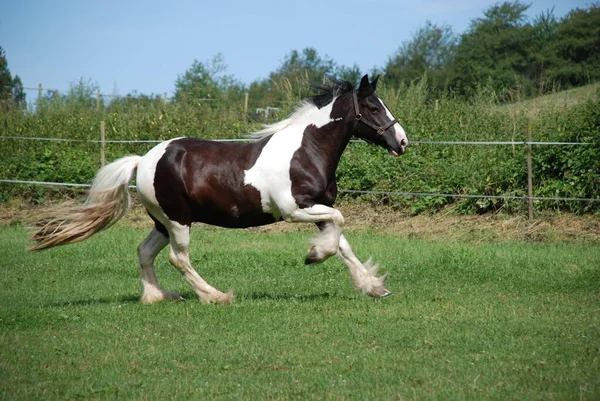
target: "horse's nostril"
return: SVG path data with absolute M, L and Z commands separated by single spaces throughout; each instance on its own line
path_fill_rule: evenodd
M 405 147 L 408 145 L 408 140 L 405 138 L 403 138 L 400 142 L 400 146 Z

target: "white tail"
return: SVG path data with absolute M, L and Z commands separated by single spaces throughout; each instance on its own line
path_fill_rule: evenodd
M 51 216 L 39 220 L 33 223 L 31 239 L 37 242 L 28 250 L 40 250 L 60 245 L 70 244 L 84 240 L 115 223 L 129 210 L 131 203 L 128 187 L 136 171 L 142 156 L 128 156 L 117 160 L 101 168 L 94 179 L 86 201 L 83 205 L 64 205 L 54 210 Z

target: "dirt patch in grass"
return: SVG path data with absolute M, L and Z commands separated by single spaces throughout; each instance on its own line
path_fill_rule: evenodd
M 397 235 L 402 237 L 435 240 L 478 243 L 508 241 L 600 243 L 600 216 L 589 215 L 581 216 L 564 213 L 539 213 L 534 220 L 528 220 L 526 216 L 499 214 L 475 215 L 455 215 L 451 209 L 432 215 L 411 215 L 407 212 L 396 210 L 390 207 L 351 203 L 343 203 L 338 206 L 346 220 L 345 231 L 351 232 L 364 231 Z M 34 205 L 18 200 L 0 204 L 0 225 L 25 224 L 33 216 L 43 216 L 45 210 L 56 206 L 59 202 L 53 202 L 42 205 Z M 134 201 L 134 206 L 118 224 L 149 230 L 153 223 L 139 203 Z M 247 229 L 258 232 L 287 232 L 300 231 L 313 232 L 317 229 L 311 224 L 290 224 L 281 222 L 267 226 Z M 220 230 L 221 228 L 200 224 L 194 227 L 210 230 Z

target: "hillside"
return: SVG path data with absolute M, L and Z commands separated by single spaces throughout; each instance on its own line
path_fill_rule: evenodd
M 573 88 L 548 94 L 534 98 L 512 103 L 505 106 L 512 110 L 526 110 L 530 113 L 535 114 L 538 110 L 550 107 L 570 107 L 577 104 L 583 103 L 591 99 L 592 100 L 598 101 L 600 97 L 600 81 L 580 87 Z

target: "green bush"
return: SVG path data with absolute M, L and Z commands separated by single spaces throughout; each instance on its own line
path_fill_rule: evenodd
M 484 86 L 469 101 L 447 93 L 434 100 L 423 80 L 413 85 L 396 88 L 380 86 L 379 94 L 404 127 L 410 141 L 526 141 L 530 123 L 534 141 L 560 141 L 593 143 L 588 146 L 533 146 L 534 195 L 542 197 L 571 197 L 600 198 L 600 109 L 595 101 L 569 106 L 546 104 L 535 113 L 525 107 L 508 107 L 497 104 L 497 95 Z M 395 159 L 381 149 L 362 143 L 351 143 L 342 159 L 338 171 L 339 189 L 456 194 L 478 194 L 496 196 L 523 196 L 527 194 L 526 146 L 485 145 L 412 144 L 404 156 Z M 245 114 L 239 102 L 224 103 L 206 102 L 166 102 L 158 98 L 122 98 L 98 109 L 76 102 L 46 101 L 35 111 L 14 110 L 1 116 L 0 135 L 98 140 L 100 121 L 105 121 L 106 140 L 163 140 L 183 136 L 212 139 L 239 138 L 261 126 Z M 100 165 L 98 144 L 85 142 L 53 142 L 0 139 L 0 177 L 11 179 L 79 183 L 89 183 Z M 343 196 L 390 205 L 417 213 L 434 212 L 450 204 L 462 213 L 481 213 L 497 211 L 521 212 L 527 203 L 522 200 L 413 196 L 400 196 L 343 194 Z M 64 192 L 49 187 L 0 184 L 0 202 L 17 196 L 40 201 Z M 105 158 L 109 161 L 128 154 L 145 154 L 155 143 L 107 143 Z M 536 208 L 565 210 L 578 213 L 598 213 L 600 202 L 562 202 L 537 201 Z M 296 99 L 296 89 L 289 88 L 287 98 Z M 285 104 L 285 111 L 290 112 L 291 106 Z
M 581 198 L 600 198 L 600 108 L 596 102 L 590 100 L 584 104 L 567 111 L 556 110 L 541 116 L 541 125 L 553 120 L 552 126 L 547 127 L 543 125 L 541 140 L 584 143 L 589 143 L 590 145 L 545 146 L 535 150 L 533 161 L 534 174 L 537 189 L 536 195 L 546 197 Z M 597 212 L 600 208 L 598 203 L 570 201 L 540 201 L 539 206 L 543 208 L 565 209 L 580 213 Z

